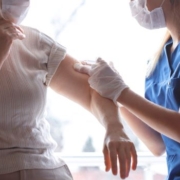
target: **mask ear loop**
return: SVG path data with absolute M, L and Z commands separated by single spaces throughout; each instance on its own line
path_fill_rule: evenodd
M 165 1 L 166 0 L 163 0 L 160 6 L 161 7 L 162 7 Z

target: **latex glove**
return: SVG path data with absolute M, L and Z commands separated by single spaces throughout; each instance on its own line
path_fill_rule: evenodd
M 13 40 L 19 39 L 20 40 L 24 39 L 25 38 L 25 34 L 24 34 L 22 29 L 18 26 L 10 22 L 6 21 L 2 19 L 0 19 L 0 43 L 1 41 L 0 46 L 0 67 L 1 67 L 3 63 L 6 59 L 9 54 L 10 50 Z
M 131 167 L 134 171 L 136 169 L 137 165 L 137 156 L 136 151 L 134 145 L 130 140 L 125 133 L 121 127 L 120 129 L 115 125 L 113 128 L 112 126 L 107 129 L 104 142 L 103 155 L 104 153 L 104 162 L 106 167 L 106 171 L 108 171 L 111 169 L 113 174 L 117 176 L 118 170 L 120 175 L 120 177 L 123 179 L 128 177 Z M 118 169 L 118 163 L 119 165 L 119 170 Z M 118 158 L 118 162 L 117 160 Z
M 82 64 L 78 63 L 75 63 L 74 65 L 74 69 L 79 72 L 88 74 L 90 77 L 88 81 L 91 87 L 92 88 L 98 92 L 101 96 L 108 98 L 114 101 L 115 104 L 117 104 L 117 100 L 118 98 L 121 94 L 124 89 L 128 88 L 128 87 L 124 82 L 122 78 L 119 74 L 114 68 L 112 63 L 109 64 L 100 58 L 98 58 L 95 64 L 91 64 L 85 61 L 82 62 Z

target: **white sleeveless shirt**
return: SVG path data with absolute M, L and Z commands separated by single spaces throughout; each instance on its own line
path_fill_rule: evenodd
M 65 48 L 44 34 L 34 29 L 22 26 L 27 37 L 23 40 L 15 40 L 10 51 L 10 54 L 0 70 L 0 174 L 9 173 L 24 169 L 50 169 L 62 166 L 64 163 L 60 158 L 55 155 L 54 151 L 57 145 L 50 135 L 50 127 L 44 116 L 46 101 L 47 88 L 53 76 L 61 61 L 64 59 L 66 52 Z

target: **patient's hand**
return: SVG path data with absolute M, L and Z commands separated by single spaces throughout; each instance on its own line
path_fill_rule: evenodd
M 137 163 L 137 156 L 136 151 L 134 145 L 127 136 L 122 128 L 120 128 L 115 125 L 113 128 L 113 126 L 109 126 L 106 132 L 105 138 L 104 141 L 104 149 L 103 147 L 104 158 L 106 169 L 106 171 L 109 171 L 111 169 L 113 174 L 117 176 L 118 170 L 120 175 L 120 177 L 123 179 L 128 177 L 131 167 L 134 171 L 136 169 Z M 118 161 L 119 163 L 119 170 L 118 169 Z
M 6 21 L 2 19 L 0 19 L 0 43 L 1 41 L 0 46 L 0 69 L 3 63 L 6 59 L 8 57 L 13 40 L 19 39 L 20 40 L 21 40 L 25 38 L 25 34 L 24 34 L 22 29 L 18 26 L 10 22 Z

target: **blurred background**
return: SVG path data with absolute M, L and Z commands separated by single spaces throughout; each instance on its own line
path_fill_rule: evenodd
M 165 29 L 149 31 L 139 26 L 136 21 L 132 18 L 127 1 L 111 0 L 31 0 L 31 5 L 27 18 L 23 21 L 23 25 L 31 26 L 43 32 L 67 48 L 67 53 L 79 60 L 94 60 L 98 57 L 101 57 L 108 61 L 113 61 L 116 68 L 121 74 L 126 83 L 136 92 L 143 96 L 144 90 L 144 81 L 146 70 L 146 65 L 147 61 L 156 51 L 165 33 Z M 58 142 L 57 152 L 68 164 L 73 174 L 75 180 L 110 180 L 119 180 L 119 176 L 112 176 L 112 172 L 105 172 L 102 153 L 102 148 L 105 130 L 94 117 L 88 112 L 77 104 L 55 93 L 50 89 L 48 90 L 47 111 L 47 119 L 51 126 L 51 131 L 53 138 Z M 167 171 L 165 163 L 165 156 L 157 158 L 152 156 L 141 141 L 137 138 L 126 124 L 124 124 L 127 133 L 135 145 L 139 155 L 137 170 L 130 173 L 128 180 L 164 180 Z

